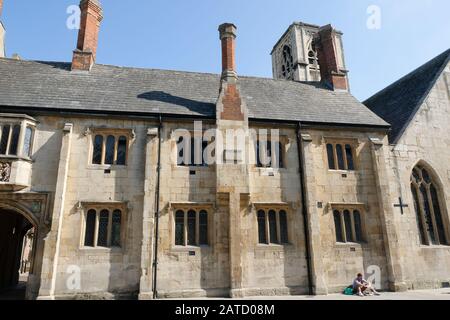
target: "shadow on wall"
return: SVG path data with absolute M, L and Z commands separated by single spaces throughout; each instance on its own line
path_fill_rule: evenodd
M 198 113 L 205 116 L 214 116 L 216 104 L 203 101 L 195 100 L 190 99 L 172 95 L 163 91 L 150 91 L 145 93 L 139 94 L 137 97 L 141 99 L 145 99 L 151 101 L 157 101 L 169 104 L 176 105 L 184 107 L 193 112 Z

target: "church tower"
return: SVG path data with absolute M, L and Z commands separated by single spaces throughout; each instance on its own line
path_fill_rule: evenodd
M 1 20 L 2 11 L 3 7 L 3 0 L 0 0 L 0 58 L 5 57 L 5 45 L 4 40 L 6 31 Z
M 321 81 L 321 73 L 319 59 L 319 55 L 317 46 L 320 45 L 319 32 L 322 28 L 316 25 L 308 24 L 301 22 L 295 22 L 287 30 L 276 44 L 271 52 L 273 67 L 273 77 L 276 79 L 283 79 L 299 81 Z M 338 61 L 340 72 L 347 73 L 345 65 L 344 53 L 342 41 L 342 32 L 334 30 L 335 53 Z

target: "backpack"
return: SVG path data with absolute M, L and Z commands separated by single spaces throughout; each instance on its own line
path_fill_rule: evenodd
M 354 294 L 353 287 L 354 286 L 350 286 L 346 288 L 343 293 L 345 294 L 343 295 L 352 295 Z

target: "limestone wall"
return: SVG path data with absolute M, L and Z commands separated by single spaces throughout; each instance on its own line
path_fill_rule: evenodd
M 395 194 L 391 202 L 396 201 L 400 193 L 410 207 L 405 209 L 405 213 L 398 226 L 400 230 L 399 234 L 401 241 L 405 279 L 409 288 L 421 288 L 440 287 L 446 282 L 450 282 L 450 246 L 425 246 L 420 244 L 418 228 L 410 185 L 410 178 L 413 167 L 419 163 L 425 166 L 439 185 L 440 193 L 441 209 L 447 228 L 447 238 L 450 234 L 449 230 L 450 186 L 450 125 L 450 64 L 446 72 L 441 76 L 399 141 L 397 145 L 392 147 L 390 162 L 393 172 L 394 179 L 393 183 Z
M 380 213 L 376 188 L 375 174 L 371 152 L 369 137 L 383 137 L 382 134 L 358 132 L 354 131 L 327 131 L 309 130 L 312 137 L 312 152 L 309 156 L 309 161 L 313 161 L 314 172 L 307 174 L 314 177 L 314 190 L 310 190 L 310 194 L 315 193 L 314 197 L 317 203 L 310 204 L 317 211 L 310 213 L 319 215 L 320 227 L 320 233 L 323 268 L 329 292 L 341 291 L 352 282 L 358 271 L 370 276 L 369 266 L 378 266 L 381 271 L 381 284 L 383 288 L 387 288 L 387 275 L 386 256 L 381 225 Z M 337 243 L 333 215 L 333 206 L 344 208 L 358 208 L 362 214 L 364 243 Z M 355 163 L 356 171 L 329 170 L 327 157 L 326 142 L 327 138 L 334 139 L 356 139 L 357 143 Z

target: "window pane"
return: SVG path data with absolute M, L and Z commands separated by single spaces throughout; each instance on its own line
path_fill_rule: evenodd
M 92 163 L 94 164 L 98 164 L 98 165 L 102 164 L 102 158 L 103 140 L 103 136 L 99 135 L 97 135 L 94 140 L 93 157 Z
M 180 136 L 177 144 L 178 150 L 178 165 L 183 166 L 187 166 L 190 164 L 191 154 L 191 150 L 190 142 L 189 144 L 187 137 L 186 139 L 182 136 Z
M 417 190 L 415 186 L 411 184 L 411 190 L 413 197 L 414 203 L 414 207 L 416 214 L 416 218 L 419 231 L 419 235 L 421 244 L 425 245 L 426 243 L 424 229 L 423 223 L 422 222 L 418 198 Z
M 33 133 L 33 129 L 31 127 L 27 127 L 25 133 L 23 149 L 23 155 L 29 157 L 31 156 L 31 146 Z
M 353 236 L 352 233 L 352 229 L 351 216 L 349 211 L 345 209 L 344 214 L 345 231 L 346 237 L 346 241 L 349 242 L 354 242 Z
M 431 184 L 431 178 L 427 171 L 424 169 L 422 169 L 422 176 L 425 182 L 429 184 L 430 182 Z
M 286 244 L 289 243 L 288 236 L 288 228 L 287 215 L 286 211 L 282 210 L 279 214 L 280 232 L 281 242 L 282 244 Z
M 354 164 L 352 148 L 350 145 L 346 145 L 345 148 L 347 160 L 347 169 L 350 170 L 354 170 Z
M 275 243 L 275 244 L 279 243 L 278 236 L 276 218 L 276 212 L 272 210 L 270 211 L 269 212 L 269 229 L 270 239 L 270 243 Z
M 420 188 L 420 192 L 422 196 L 423 202 L 423 207 L 425 216 L 426 224 L 426 230 L 429 235 L 430 240 L 432 244 L 437 244 L 437 239 L 434 231 L 432 219 L 431 212 L 430 204 L 425 186 L 422 184 Z
M 120 247 L 121 245 L 121 226 L 122 214 L 120 210 L 116 210 L 113 212 L 112 221 L 111 246 L 114 247 Z
M 94 247 L 94 238 L 96 219 L 96 211 L 94 210 L 89 210 L 86 216 L 85 238 L 84 246 L 90 247 Z
M 21 127 L 20 125 L 15 125 L 13 128 L 13 130 L 10 145 L 9 154 L 12 155 L 17 155 L 18 149 L 18 145 Z
M 108 245 L 107 241 L 108 239 L 108 233 L 109 215 L 109 211 L 107 210 L 102 210 L 100 214 L 99 220 L 98 237 L 97 246 L 103 247 L 107 247 Z
M 181 246 L 185 245 L 184 240 L 184 212 L 182 211 L 178 211 L 176 212 L 175 223 L 175 245 Z
M 435 218 L 436 223 L 438 231 L 439 241 L 441 245 L 445 245 L 448 244 L 446 238 L 444 226 L 440 209 L 440 206 L 436 188 L 432 184 L 430 187 L 430 191 L 432 199 L 433 206 Z
M 341 216 L 339 211 L 335 210 L 333 214 L 334 218 L 335 227 L 336 235 L 336 241 L 339 242 L 345 242 L 343 236 L 341 220 Z
M 197 164 L 195 160 L 196 151 L 197 153 L 198 151 L 196 147 L 195 149 L 195 138 L 193 137 L 191 137 L 190 144 L 191 142 L 190 153 L 190 165 L 192 166 L 196 166 Z
M 7 147 L 9 138 L 10 130 L 10 125 L 4 125 L 2 129 L 2 134 L 0 144 L 0 154 L 6 154 L 7 152 Z
M 257 215 L 258 225 L 258 231 L 259 243 L 262 244 L 267 244 L 266 229 L 266 222 L 265 213 L 263 210 L 259 210 Z
M 278 164 L 279 168 L 284 168 L 284 148 L 282 143 L 280 142 L 278 142 L 278 148 L 279 152 L 278 157 Z
M 127 145 L 127 139 L 125 136 L 121 136 L 118 141 L 117 160 L 117 165 L 126 165 L 126 161 Z
M 333 145 L 331 144 L 327 144 L 327 153 L 328 159 L 329 169 L 334 170 L 336 169 L 333 150 Z
M 188 213 L 188 245 L 193 246 L 197 245 L 196 244 L 196 212 L 192 210 L 191 209 Z
M 342 145 L 338 144 L 336 146 L 336 150 L 338 162 L 338 166 L 339 170 L 345 170 L 344 158 Z
M 105 165 L 106 164 L 110 165 L 114 164 L 115 143 L 115 137 L 113 136 L 108 136 L 106 142 Z
M 199 237 L 200 245 L 208 245 L 208 216 L 207 212 L 203 210 L 203 211 L 200 212 L 199 217 Z
M 361 215 L 359 211 L 355 210 L 353 213 L 354 222 L 355 226 L 355 230 L 356 240 L 358 242 L 363 242 L 362 226 Z

